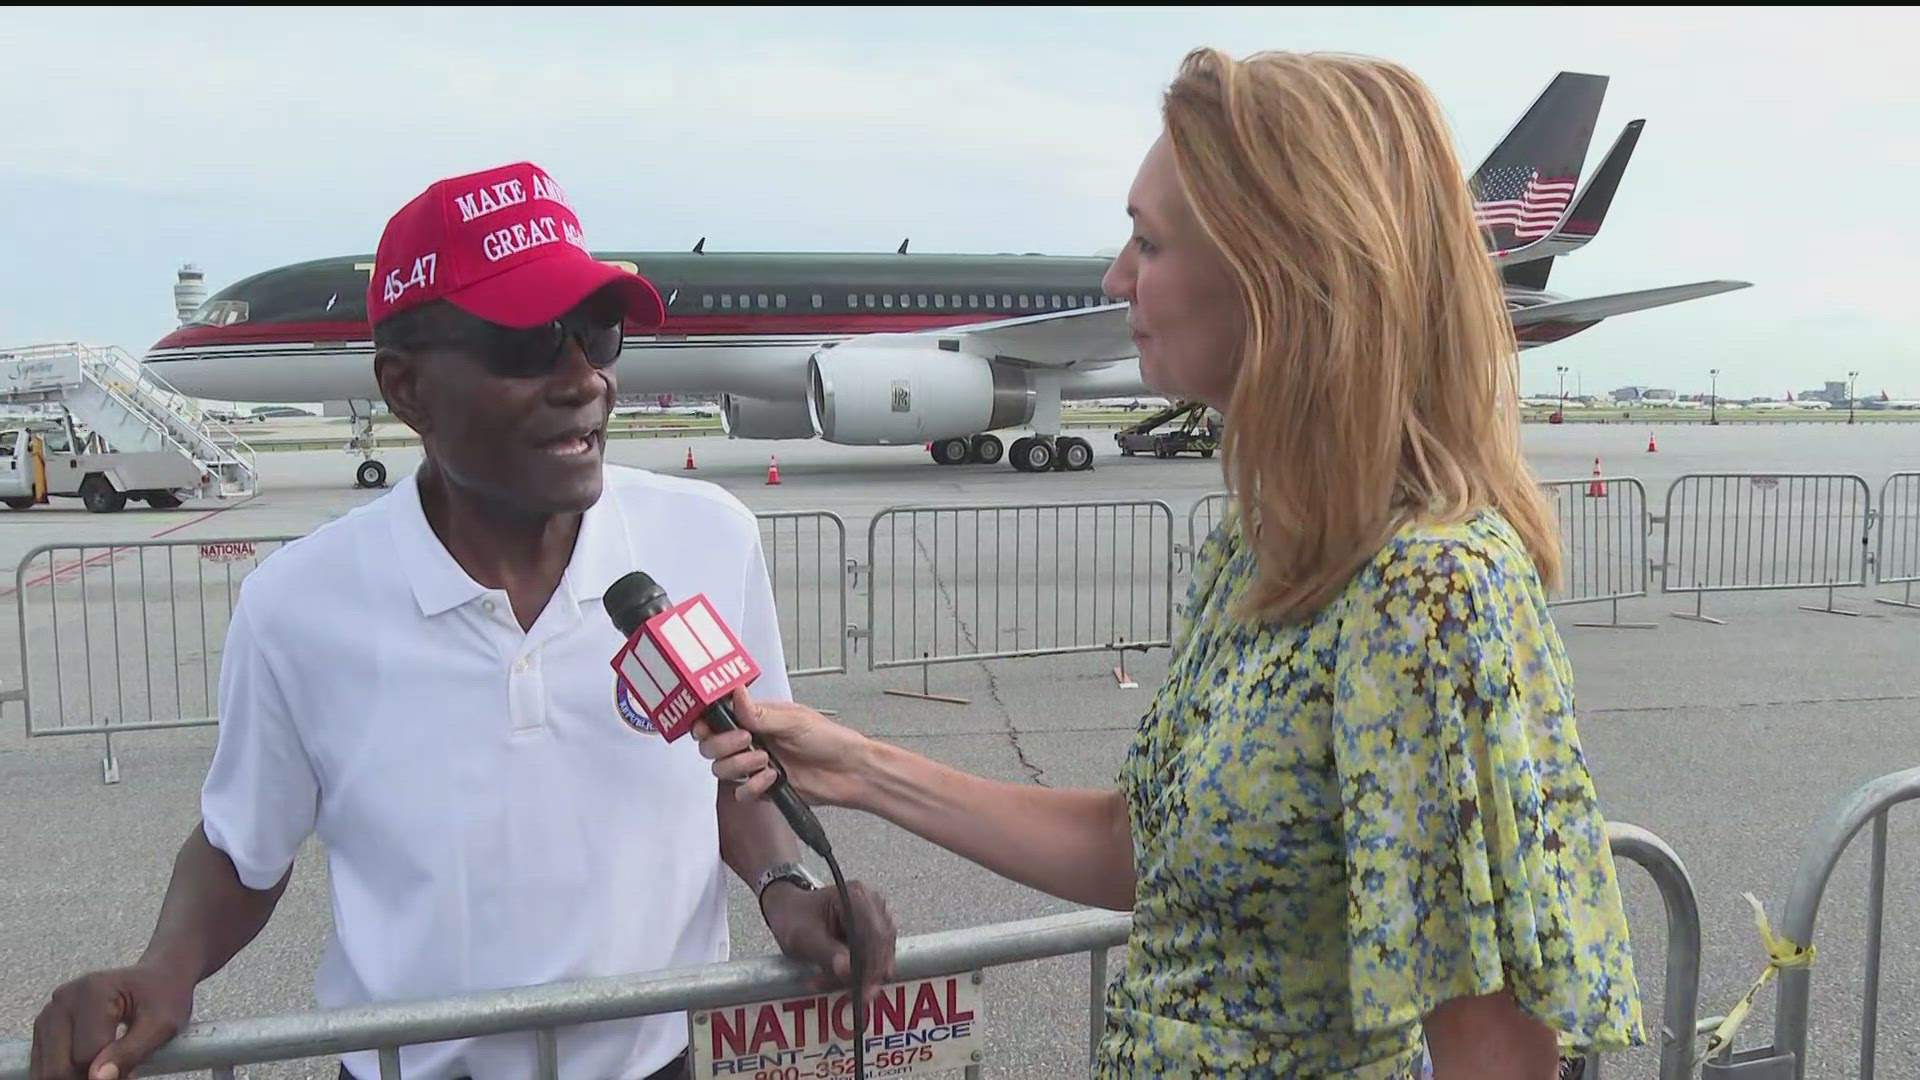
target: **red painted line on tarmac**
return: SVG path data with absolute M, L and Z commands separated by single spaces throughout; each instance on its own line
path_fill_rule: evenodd
M 134 548 L 128 547 L 110 547 L 100 553 L 56 567 L 16 586 L 0 587 L 0 596 L 12 595 L 20 589 L 30 588 L 49 583 L 59 584 L 76 572 L 119 557 Z M 147 540 L 157 540 L 203 522 L 253 500 L 257 493 L 226 505 L 217 507 L 198 516 L 172 525 L 149 536 Z

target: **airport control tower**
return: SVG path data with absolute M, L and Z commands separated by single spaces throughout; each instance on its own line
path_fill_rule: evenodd
M 177 318 L 181 325 L 185 324 L 206 300 L 208 291 L 205 284 L 204 272 L 189 262 L 178 271 L 174 292 Z

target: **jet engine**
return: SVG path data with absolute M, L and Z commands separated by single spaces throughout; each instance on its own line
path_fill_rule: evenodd
M 720 417 L 723 429 L 729 437 L 737 439 L 764 440 L 812 439 L 817 435 L 807 402 L 803 400 L 772 401 L 764 399 L 724 393 L 721 399 Z
M 1031 371 L 960 351 L 950 342 L 921 339 L 911 342 L 841 346 L 816 352 L 810 362 L 807 404 L 815 427 L 825 440 L 843 445 L 906 445 L 967 436 L 1030 423 L 1035 413 L 1037 396 Z

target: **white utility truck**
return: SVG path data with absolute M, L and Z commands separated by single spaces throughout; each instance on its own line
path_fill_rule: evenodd
M 247 497 L 255 492 L 256 476 L 252 450 L 223 425 L 208 419 L 193 401 L 179 394 L 123 351 L 64 343 L 0 350 L 0 402 L 16 414 L 0 420 L 0 502 L 17 511 L 46 503 L 53 497 L 77 497 L 91 513 L 112 513 L 136 498 L 155 508 L 175 508 L 188 499 Z

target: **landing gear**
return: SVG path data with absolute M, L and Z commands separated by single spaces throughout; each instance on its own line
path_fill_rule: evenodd
M 1086 471 L 1092 468 L 1093 451 L 1090 442 L 1076 437 L 1064 437 L 1030 436 L 1016 441 L 1012 450 L 1012 464 L 1016 470 L 1025 472 L 1070 471 Z
M 935 441 L 930 446 L 930 453 L 934 460 L 940 465 L 957 465 L 969 463 L 992 464 L 998 463 L 1005 454 L 1004 444 L 998 437 L 990 434 L 981 434 L 970 438 L 954 438 Z
M 1088 441 L 1076 437 L 1028 436 L 1014 441 L 1010 453 L 999 437 L 988 433 L 967 438 L 954 438 L 935 441 L 928 445 L 933 460 L 942 465 L 995 464 L 1008 456 L 1012 467 L 1021 472 L 1084 471 L 1092 469 L 1093 449 Z
M 974 436 L 971 447 L 972 459 L 982 464 L 996 464 L 1004 457 L 1005 449 L 1003 442 L 996 436 L 989 434 Z
M 387 470 L 383 463 L 374 458 L 376 443 L 373 432 L 373 414 L 371 401 L 350 401 L 349 406 L 352 415 L 353 437 L 345 448 L 350 453 L 356 453 L 365 458 L 355 470 L 355 486 L 362 489 L 380 488 L 386 486 Z
M 968 440 L 960 438 L 935 441 L 931 448 L 932 458 L 940 465 L 958 465 L 967 462 L 971 454 L 971 449 Z
M 1030 436 L 1018 440 L 1012 445 L 1012 465 L 1016 470 L 1024 472 L 1043 472 L 1051 470 L 1056 460 L 1055 450 L 1052 442 L 1043 438 Z

